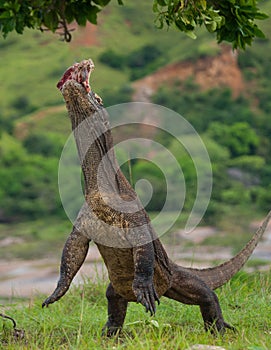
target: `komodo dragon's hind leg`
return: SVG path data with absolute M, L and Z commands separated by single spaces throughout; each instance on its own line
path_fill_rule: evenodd
M 54 292 L 43 302 L 42 307 L 47 306 L 52 303 L 60 299 L 67 291 L 74 277 L 80 268 L 84 261 L 88 252 L 90 239 L 87 238 L 82 234 L 74 228 L 67 240 L 63 249 L 61 262 L 60 273 L 60 277 L 56 288 Z
M 196 276 L 189 272 L 185 271 L 178 266 L 174 264 L 173 273 L 173 279 L 171 287 L 165 294 L 166 297 L 179 301 L 186 304 L 195 305 L 199 305 L 204 322 L 205 329 L 209 330 L 213 333 L 216 331 L 223 333 L 227 327 L 228 328 L 234 330 L 234 327 L 231 326 L 224 321 L 218 299 L 215 293 L 200 279 Z
M 108 287 L 106 292 L 106 296 L 108 301 L 108 320 L 104 327 L 103 328 L 102 334 L 110 337 L 118 333 L 122 328 L 126 314 L 128 303 L 128 301 L 115 292 L 115 291 L 111 283 L 110 283 Z

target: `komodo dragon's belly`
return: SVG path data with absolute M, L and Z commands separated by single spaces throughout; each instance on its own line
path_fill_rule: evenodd
M 133 253 L 132 249 L 116 248 L 109 247 L 97 244 L 99 250 L 102 256 L 108 271 L 109 278 L 113 286 L 116 293 L 117 293 L 129 301 L 136 301 L 136 299 L 132 289 L 132 286 L 134 278 L 134 268 Z M 167 272 L 163 267 L 159 265 L 156 260 L 154 270 L 154 278 L 153 278 L 155 289 L 160 298 L 169 288 L 170 286 L 170 279 Z

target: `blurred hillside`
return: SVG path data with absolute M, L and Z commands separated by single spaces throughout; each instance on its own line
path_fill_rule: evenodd
M 58 192 L 57 174 L 58 160 L 70 130 L 70 125 L 61 96 L 55 86 L 63 71 L 74 62 L 90 57 L 95 61 L 96 69 L 91 78 L 91 86 L 103 98 L 105 106 L 135 100 L 147 100 L 166 106 L 183 115 L 202 136 L 211 157 L 214 176 L 213 196 L 205 217 L 206 222 L 216 224 L 223 215 L 229 215 L 237 209 L 248 215 L 260 215 L 271 208 L 271 137 L 271 97 L 270 78 L 271 44 L 269 35 L 271 26 L 270 19 L 261 24 L 267 36 L 266 40 L 258 40 L 245 52 L 233 54 L 228 46 L 218 46 L 209 34 L 199 30 L 196 41 L 172 29 L 160 31 L 154 27 L 154 17 L 149 3 L 141 1 L 136 3 L 128 3 L 123 7 L 111 4 L 100 16 L 98 27 L 90 25 L 73 32 L 73 41 L 69 44 L 60 42 L 55 34 L 28 31 L 22 36 L 13 34 L 0 42 L 0 81 L 1 102 L 0 107 L 0 222 L 7 223 L 50 217 L 65 217 Z M 184 150 L 178 150 L 176 143 L 165 135 L 155 135 L 156 139 L 166 145 L 181 164 L 187 184 L 191 191 L 186 197 L 185 209 L 188 213 L 194 201 L 196 176 L 192 160 Z M 163 205 L 164 195 L 161 185 L 162 174 L 145 161 L 139 160 L 131 164 L 134 181 L 145 176 L 155 185 L 156 193 L 146 209 L 157 212 Z M 261 4 L 265 12 L 271 14 L 271 3 L 263 0 Z M 124 166 L 123 171 L 128 175 L 128 168 Z

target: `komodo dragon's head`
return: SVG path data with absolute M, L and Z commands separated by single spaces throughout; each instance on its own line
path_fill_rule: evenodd
M 75 63 L 65 71 L 62 77 L 57 84 L 57 88 L 62 92 L 65 83 L 70 80 L 74 80 L 83 86 L 87 93 L 91 92 L 91 88 L 89 82 L 90 75 L 94 69 L 94 64 L 92 60 L 90 59 L 86 59 L 88 60 L 84 60 L 79 63 Z M 103 103 L 101 98 L 95 93 L 94 92 L 94 96 L 99 104 L 102 105 Z
M 65 83 L 69 80 L 74 80 L 83 85 L 87 93 L 91 91 L 90 85 L 89 84 L 89 80 L 91 72 L 94 70 L 94 64 L 92 60 L 88 59 L 89 60 L 84 60 L 79 63 L 74 64 L 65 71 L 62 77 L 57 84 L 57 88 L 61 91 Z

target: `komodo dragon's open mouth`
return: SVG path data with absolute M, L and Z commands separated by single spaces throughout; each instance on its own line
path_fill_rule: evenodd
M 79 63 L 74 64 L 65 71 L 62 77 L 57 84 L 57 88 L 61 91 L 65 83 L 69 80 L 74 80 L 83 85 L 83 86 L 88 94 L 91 90 L 89 83 L 90 74 L 94 69 L 94 64 L 92 60 L 88 59 L 89 60 L 84 60 Z

